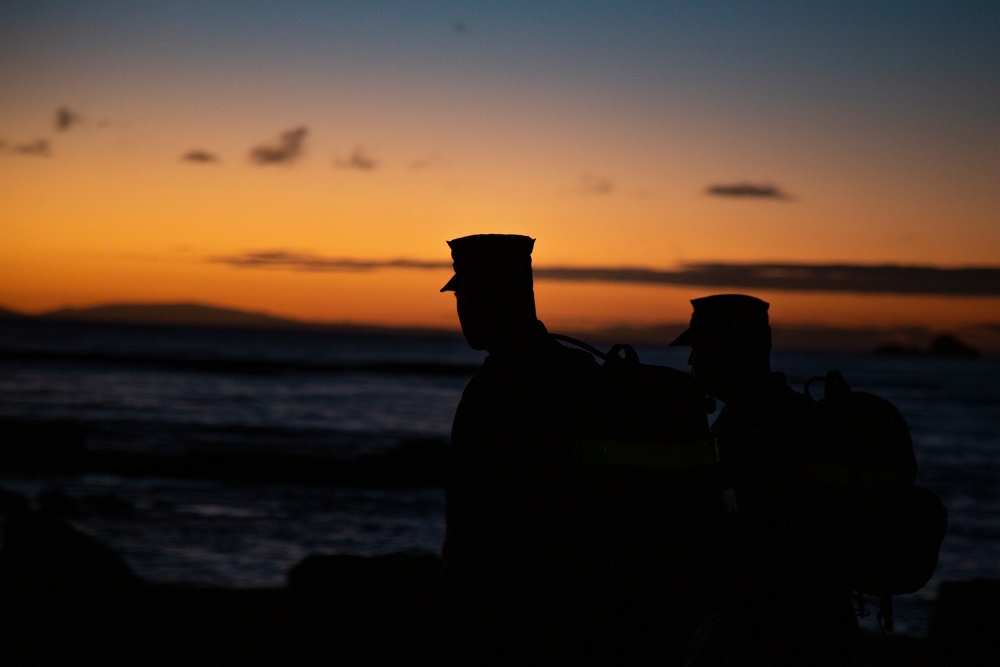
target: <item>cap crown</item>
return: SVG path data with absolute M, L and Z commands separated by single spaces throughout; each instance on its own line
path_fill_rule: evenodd
M 452 254 L 455 275 L 440 291 L 453 291 L 459 288 L 494 287 L 519 288 L 532 288 L 531 255 L 535 239 L 520 235 L 490 234 L 482 234 L 463 237 L 448 241 Z
M 691 345 L 696 341 L 707 336 L 721 336 L 738 335 L 742 337 L 766 336 L 770 339 L 770 329 L 768 317 L 769 303 L 755 297 L 739 294 L 721 294 L 691 300 L 693 311 L 689 328 L 670 345 Z

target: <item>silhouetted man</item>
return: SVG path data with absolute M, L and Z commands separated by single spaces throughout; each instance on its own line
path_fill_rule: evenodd
M 857 625 L 850 599 L 850 589 L 838 564 L 838 538 L 822 515 L 834 508 L 823 507 L 804 477 L 812 441 L 812 403 L 805 395 L 791 390 L 783 374 L 770 371 L 771 331 L 768 320 L 768 304 L 751 296 L 728 294 L 694 299 L 690 328 L 670 344 L 692 347 L 689 360 L 695 380 L 704 392 L 726 403 L 712 427 L 717 438 L 721 463 L 735 493 L 737 550 L 732 593 L 724 613 L 722 630 L 717 634 L 725 644 L 725 665 L 842 665 L 850 662 Z
M 449 664 L 562 664 L 576 651 L 576 579 L 573 552 L 575 525 L 572 461 L 583 376 L 595 365 L 590 355 L 561 346 L 550 338 L 535 312 L 531 266 L 532 238 L 513 235 L 474 235 L 450 241 L 456 274 L 441 291 L 454 291 L 462 332 L 472 348 L 489 352 L 483 365 L 467 386 L 456 412 L 452 434 L 452 474 L 447 489 L 444 559 L 445 649 Z

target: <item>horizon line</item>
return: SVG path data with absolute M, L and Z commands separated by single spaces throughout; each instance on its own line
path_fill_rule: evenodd
M 346 333 L 372 333 L 461 336 L 461 329 L 430 325 L 373 323 L 303 319 L 193 301 L 166 302 L 106 302 L 90 306 L 57 308 L 34 313 L 28 313 L 0 305 L 0 321 L 27 320 L 72 323 L 117 324 L 235 328 L 260 328 L 339 331 Z M 888 326 L 863 325 L 839 326 L 814 323 L 770 323 L 774 332 L 776 350 L 852 351 L 870 351 L 885 345 L 906 348 L 921 348 L 934 338 L 942 335 L 963 336 L 962 341 L 991 356 L 1000 355 L 1000 322 L 985 322 L 940 330 L 921 325 L 904 324 Z M 664 346 L 689 324 L 687 319 L 640 324 L 616 322 L 595 326 L 565 326 L 554 332 L 581 338 L 590 338 L 606 342 L 626 340 L 634 344 Z

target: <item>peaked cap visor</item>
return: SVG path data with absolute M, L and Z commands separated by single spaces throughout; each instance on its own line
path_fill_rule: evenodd
M 692 346 L 694 341 L 694 335 L 691 328 L 688 328 L 669 344 L 669 346 Z

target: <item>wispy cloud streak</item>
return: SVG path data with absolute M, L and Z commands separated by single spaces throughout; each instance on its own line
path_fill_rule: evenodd
M 363 171 L 369 171 L 373 170 L 378 166 L 378 162 L 361 148 L 357 148 L 345 159 L 338 159 L 335 163 L 338 167 Z
M 653 285 L 693 286 L 729 289 L 836 292 L 879 294 L 959 296 L 1000 296 L 1000 267 L 976 267 L 946 268 L 926 266 L 767 263 L 756 264 L 701 263 L 684 265 L 672 270 L 637 267 L 535 266 L 534 271 L 535 280 Z M 265 269 L 322 272 L 362 272 L 389 269 L 443 270 L 452 267 L 449 261 L 431 261 L 401 258 L 383 260 L 333 257 L 283 250 L 258 250 L 238 254 L 208 257 L 206 261 L 246 269 Z
M 81 116 L 64 105 L 57 110 L 56 113 L 55 125 L 57 130 L 61 131 L 65 131 L 69 129 L 74 125 L 79 123 L 83 120 Z
M 284 132 L 281 136 L 279 143 L 275 145 L 261 145 L 252 149 L 250 153 L 250 159 L 257 164 L 268 164 L 289 163 L 298 158 L 302 151 L 305 137 L 308 131 L 305 126 Z
M 583 192 L 591 194 L 604 195 L 612 193 L 615 189 L 615 185 L 612 179 L 608 177 L 585 172 L 580 179 L 580 186 Z
M 25 155 L 30 155 L 47 157 L 51 155 L 50 142 L 47 140 L 39 139 L 32 142 L 12 145 L 11 149 L 13 152 Z M 0 142 L 0 146 L 5 145 L 3 142 Z
M 326 257 L 314 254 L 282 250 L 248 251 L 237 255 L 215 256 L 208 258 L 208 262 L 228 265 L 239 268 L 249 268 L 325 272 L 365 272 L 382 269 L 429 269 L 438 270 L 452 267 L 451 262 L 441 261 L 428 261 L 409 259 L 369 260 L 363 259 Z
M 765 184 L 743 183 L 712 185 L 706 188 L 706 194 L 713 196 L 735 198 L 789 200 L 793 199 L 776 186 Z
M 188 152 L 181 157 L 182 161 L 198 163 L 215 163 L 219 161 L 218 156 L 210 152 L 196 149 Z

